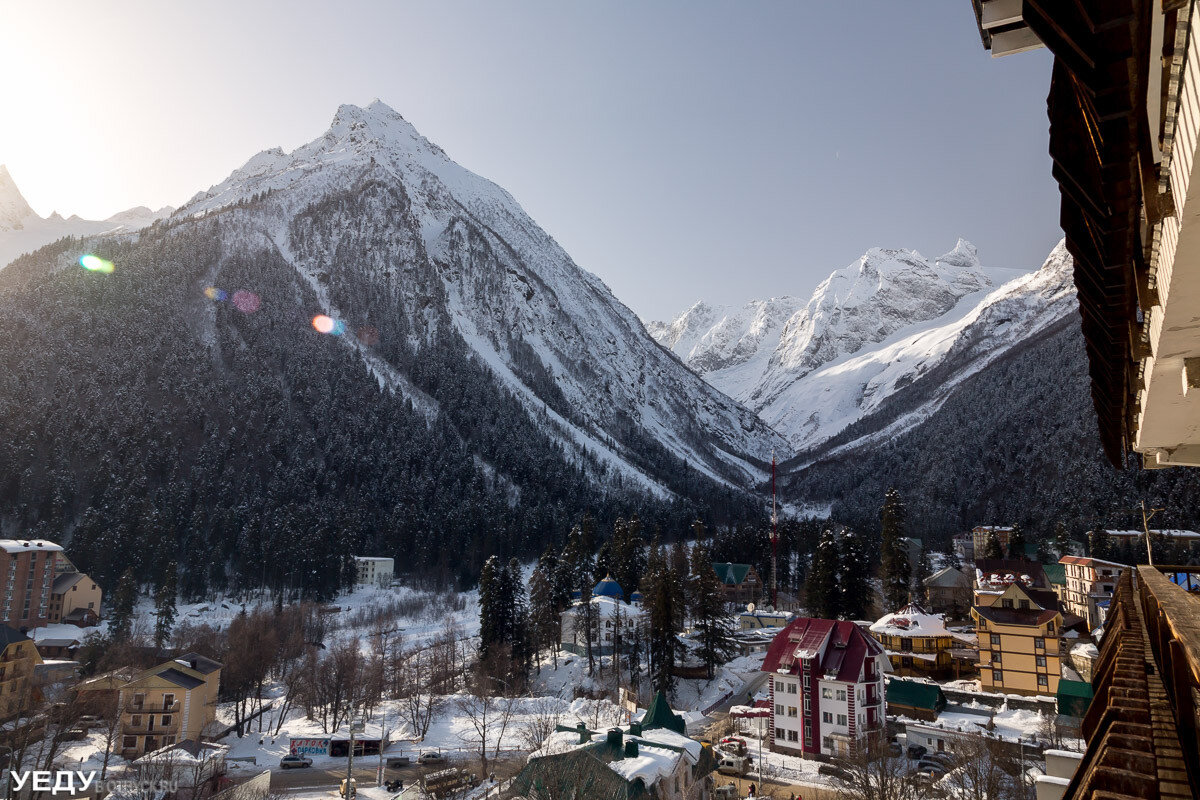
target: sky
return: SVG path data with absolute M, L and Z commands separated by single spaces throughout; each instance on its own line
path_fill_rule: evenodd
M 505 187 L 581 266 L 601 277 L 643 319 L 671 318 L 698 300 L 734 304 L 777 295 L 808 295 L 820 280 L 874 246 L 916 249 L 930 257 L 952 249 L 959 236 L 975 243 L 986 266 L 1035 268 L 1059 239 L 1057 190 L 1051 178 L 1045 108 L 1051 59 L 1044 50 L 993 60 L 980 43 L 969 0 L 805 2 L 442 0 L 318 3 L 208 0 L 204 3 L 0 0 L 0 158 L 36 212 L 102 218 L 129 207 L 177 205 L 221 180 L 255 153 L 278 145 L 288 151 L 323 134 L 340 104 L 384 100 L 461 164 Z

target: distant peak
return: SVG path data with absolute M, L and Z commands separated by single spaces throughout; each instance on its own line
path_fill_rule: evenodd
M 0 164 L 0 229 L 22 229 L 25 220 L 36 215 L 23 196 L 5 165 Z
M 977 249 L 974 245 L 965 239 L 959 238 L 954 248 L 937 259 L 937 263 L 958 267 L 976 267 L 980 265 Z

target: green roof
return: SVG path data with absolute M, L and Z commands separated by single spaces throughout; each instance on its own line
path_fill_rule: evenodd
M 936 685 L 893 678 L 888 681 L 885 694 L 887 703 L 908 707 L 925 709 L 935 713 L 939 712 L 946 706 L 946 698 L 940 687 Z
M 1065 565 L 1058 563 L 1052 564 L 1042 564 L 1043 570 L 1047 578 L 1052 585 L 1065 585 Z
M 641 722 L 642 729 L 665 728 L 686 736 L 686 725 L 684 719 L 673 712 L 662 692 L 658 692 Z
M 1090 683 L 1066 679 L 1061 679 L 1058 686 L 1057 697 L 1058 713 L 1063 716 L 1076 717 L 1083 717 L 1087 710 L 1093 697 L 1093 690 Z
M 712 565 L 715 572 L 722 583 L 729 585 L 740 585 L 745 579 L 751 567 L 749 564 L 743 564 L 723 562 L 717 562 Z

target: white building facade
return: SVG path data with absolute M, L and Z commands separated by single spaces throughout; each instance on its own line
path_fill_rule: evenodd
M 383 587 L 390 585 L 394 575 L 394 559 L 390 558 L 362 556 L 354 556 L 357 578 L 356 582 L 360 585 L 372 585 Z

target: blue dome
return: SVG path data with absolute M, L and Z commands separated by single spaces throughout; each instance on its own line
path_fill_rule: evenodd
M 604 579 L 596 584 L 592 591 L 592 596 L 605 596 L 623 599 L 624 594 L 622 589 L 618 583 L 612 579 L 611 575 L 607 575 Z

